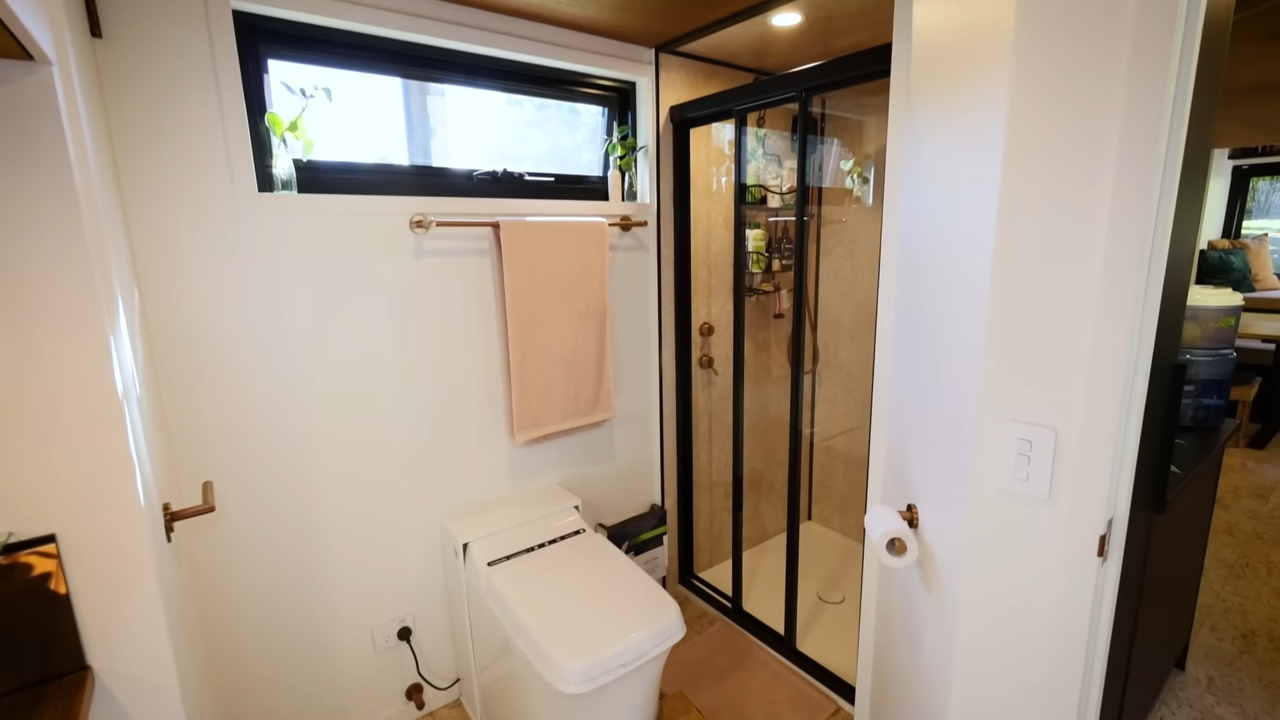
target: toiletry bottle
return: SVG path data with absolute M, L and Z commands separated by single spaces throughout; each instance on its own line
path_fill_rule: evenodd
M 769 208 L 781 208 L 783 204 L 781 169 L 775 166 L 768 169 L 765 183 L 766 187 L 766 203 Z
M 746 237 L 747 267 L 750 272 L 757 273 L 764 272 L 767 268 L 767 236 L 758 222 L 751 222 L 745 233 Z
M 620 202 L 624 200 L 623 178 L 619 168 L 619 162 L 617 157 L 610 157 L 610 169 L 608 174 L 609 202 Z

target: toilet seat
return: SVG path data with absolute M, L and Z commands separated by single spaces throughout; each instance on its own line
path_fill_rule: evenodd
M 512 637 L 548 682 L 565 693 L 586 693 L 673 646 L 684 634 L 684 624 L 677 606 L 659 585 L 605 538 L 592 532 L 575 512 L 563 512 L 472 543 L 467 550 L 466 571 Z

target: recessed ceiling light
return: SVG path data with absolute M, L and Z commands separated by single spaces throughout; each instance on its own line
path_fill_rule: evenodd
M 797 12 L 783 12 L 772 16 L 770 19 L 771 24 L 778 27 L 785 27 L 797 25 L 803 20 L 803 16 Z

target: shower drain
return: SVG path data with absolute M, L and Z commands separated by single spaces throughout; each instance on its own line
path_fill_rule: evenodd
M 820 589 L 816 594 L 817 598 L 822 602 L 829 605 L 835 605 L 844 604 L 846 597 L 843 593 L 835 592 L 829 592 L 825 593 Z

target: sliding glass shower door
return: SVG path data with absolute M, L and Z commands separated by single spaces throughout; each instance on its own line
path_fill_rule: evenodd
M 784 92 L 762 88 L 768 100 L 754 102 L 744 88 L 721 104 L 697 101 L 676 124 L 678 376 L 680 477 L 679 514 L 681 583 L 835 692 L 852 701 L 856 677 L 863 538 L 880 240 L 880 186 L 883 165 L 888 92 L 887 65 L 852 81 Z
M 863 549 L 862 519 L 866 510 L 867 482 L 882 210 L 878 195 L 884 158 L 888 112 L 888 80 L 883 80 L 815 95 L 811 101 L 820 129 L 813 165 L 807 244 L 809 300 L 805 312 L 814 341 L 811 360 L 806 367 L 804 406 L 801 416 L 804 429 L 801 524 L 799 530 L 796 648 L 851 684 L 856 681 Z

